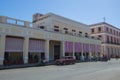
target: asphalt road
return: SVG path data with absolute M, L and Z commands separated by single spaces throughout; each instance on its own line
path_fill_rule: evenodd
M 4 70 L 0 70 L 0 80 L 120 80 L 120 60 L 110 60 L 112 61 L 104 62 L 89 62 L 81 63 L 77 63 L 74 65 L 57 66 L 53 65 L 48 66 L 36 67 L 27 68 L 13 69 Z

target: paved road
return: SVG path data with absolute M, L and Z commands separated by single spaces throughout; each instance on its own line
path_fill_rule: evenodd
M 58 66 L 53 65 L 49 66 L 39 67 L 23 68 L 17 69 L 1 70 L 0 73 L 0 80 L 120 80 L 120 60 L 111 60 L 113 61 L 105 62 L 90 62 L 82 63 L 78 63 L 74 65 Z

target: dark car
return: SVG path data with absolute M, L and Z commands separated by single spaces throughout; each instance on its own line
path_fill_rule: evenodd
M 75 64 L 76 63 L 76 59 L 75 59 L 71 56 L 67 56 L 63 57 L 59 59 L 58 59 L 54 62 L 58 65 L 62 65 Z

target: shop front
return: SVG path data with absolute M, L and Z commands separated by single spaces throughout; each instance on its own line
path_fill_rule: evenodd
M 19 37 L 12 37 L 8 36 L 7 35 L 6 39 L 5 43 L 6 41 L 5 48 L 4 61 L 4 65 L 10 65 L 23 64 L 23 45 L 24 39 Z
M 34 39 L 30 39 L 29 42 L 29 46 L 28 59 L 28 63 L 39 63 L 45 59 L 45 41 L 44 40 Z
M 66 41 L 65 44 L 65 56 L 73 56 L 73 42 Z
M 77 42 L 75 42 L 75 47 L 74 48 L 75 52 L 75 56 L 76 60 L 80 60 L 81 58 L 82 46 L 82 44 Z

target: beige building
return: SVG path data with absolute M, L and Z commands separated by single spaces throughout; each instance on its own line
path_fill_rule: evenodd
M 33 17 L 33 23 L 30 22 L 17 19 L 11 18 L 4 16 L 0 16 L 0 65 L 9 65 L 20 64 L 35 63 L 39 62 L 43 59 L 49 61 L 58 59 L 63 56 L 72 56 L 79 60 L 81 56 L 84 56 L 87 60 L 88 56 L 92 57 L 93 56 L 101 56 L 100 52 L 101 50 L 101 41 L 95 38 L 94 39 L 89 36 L 90 32 L 90 29 L 88 25 L 71 20 L 58 15 L 51 13 L 49 13 L 44 15 L 40 14 L 35 14 Z
M 109 58 L 110 56 L 113 57 L 119 56 L 120 58 L 120 29 L 116 27 L 105 22 L 101 22 L 103 23 L 99 23 L 90 25 L 91 29 L 91 36 L 95 36 L 96 37 L 101 38 L 102 42 L 102 46 L 101 51 L 103 54 L 108 56 Z

